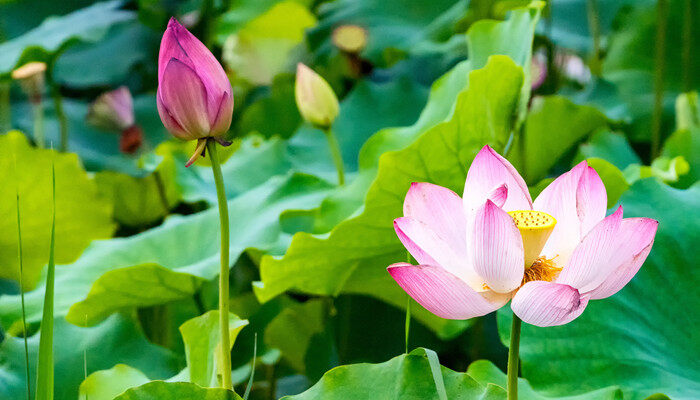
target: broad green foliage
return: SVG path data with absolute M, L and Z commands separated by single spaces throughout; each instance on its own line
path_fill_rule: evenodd
M 68 323 L 63 318 L 57 318 L 55 328 L 55 365 L 56 399 L 76 399 L 78 395 L 78 388 L 84 377 L 83 365 L 86 357 L 88 374 L 99 370 L 111 368 L 118 363 L 124 363 L 137 368 L 152 379 L 163 379 L 174 375 L 179 360 L 174 354 L 158 346 L 150 344 L 132 321 L 122 316 L 113 316 L 102 324 L 92 328 L 79 328 Z M 0 345 L 0 384 L 0 399 L 26 399 L 25 361 L 23 339 L 6 335 Z M 36 362 L 38 353 L 39 335 L 35 335 L 29 339 L 31 383 L 33 394 L 36 380 Z
M 612 164 L 619 169 L 623 169 L 632 164 L 640 164 L 641 160 L 631 147 L 623 134 L 603 129 L 593 134 L 586 143 L 582 143 L 579 147 L 579 154 L 575 157 L 575 161 L 577 162 L 586 158 L 597 157 L 605 160 Z
M 271 84 L 275 75 L 290 68 L 294 63 L 288 59 L 294 48 L 301 44 L 304 38 L 304 30 L 316 24 L 316 17 L 304 6 L 295 1 L 289 0 L 279 3 L 258 17 L 250 21 L 234 35 L 229 36 L 226 40 L 224 47 L 223 59 L 227 66 L 236 73 L 235 78 L 257 85 Z
M 307 364 L 305 358 L 315 335 L 322 333 L 324 329 L 324 319 L 330 304 L 321 300 L 315 300 L 301 304 L 288 306 L 283 310 L 267 325 L 264 335 L 265 344 L 270 348 L 276 348 L 280 350 L 283 357 L 289 362 L 292 367 L 301 372 L 305 372 Z
M 0 158 L 0 181 L 6 186 L 0 194 L 0 215 L 16 216 L 16 194 L 19 190 L 22 221 L 24 268 L 24 288 L 29 289 L 35 286 L 44 267 L 48 261 L 51 229 L 51 216 L 53 209 L 51 205 L 51 165 L 55 162 L 56 180 L 56 263 L 66 263 L 74 261 L 92 240 L 110 237 L 114 228 L 111 218 L 111 205 L 99 196 L 95 183 L 89 179 L 75 154 L 61 154 L 54 151 L 32 148 L 21 133 L 14 131 L 0 137 L 0 147 L 12 155 Z M 17 253 L 17 234 L 0 235 L 0 258 L 3 264 L 0 268 L 0 277 L 18 281 L 19 273 Z M 0 218 L 0 229 L 4 232 L 17 232 L 16 217 Z
M 130 20 L 135 17 L 134 13 L 118 9 L 123 3 L 119 0 L 115 0 L 107 2 L 99 3 L 76 11 L 63 17 L 46 19 L 41 25 L 21 36 L 0 45 L 0 77 L 7 76 L 11 70 L 23 62 L 35 60 L 52 61 L 54 56 L 73 42 L 86 41 L 98 41 L 103 37 L 111 25 Z
M 700 179 L 700 109 L 697 92 L 681 94 L 676 101 L 676 131 L 666 140 L 663 150 L 663 156 L 670 158 L 681 156 L 689 163 L 689 172 L 680 178 L 678 182 L 678 187 L 688 187 Z
M 114 219 L 124 226 L 139 226 L 148 225 L 168 215 L 170 211 L 179 201 L 181 196 L 180 189 L 175 182 L 176 176 L 176 161 L 172 155 L 166 154 L 153 172 L 143 177 L 134 177 L 129 175 L 111 171 L 98 172 L 95 176 L 95 180 L 103 197 L 111 199 L 114 206 Z
M 623 400 L 622 392 L 619 389 L 614 387 L 596 390 L 583 394 L 579 395 L 556 397 L 545 396 L 533 390 L 527 379 L 519 378 L 518 385 L 518 398 L 524 400 L 551 400 L 555 399 L 568 400 Z M 490 383 L 505 388 L 507 385 L 507 375 L 491 362 L 486 360 L 480 360 L 471 364 L 467 370 L 467 374 L 479 383 L 486 384 Z
M 85 313 L 89 314 L 88 321 L 97 320 L 126 306 L 151 305 L 172 301 L 177 293 L 181 297 L 191 295 L 195 282 L 202 279 L 208 280 L 217 276 L 219 268 L 218 229 L 218 215 L 214 208 L 194 215 L 170 217 L 160 226 L 133 236 L 93 243 L 75 263 L 57 268 L 56 283 L 56 316 L 64 316 L 73 305 L 77 310 L 70 315 L 71 322 L 85 324 Z M 309 175 L 292 174 L 285 176 L 277 176 L 229 201 L 231 234 L 231 259 L 234 260 L 249 247 L 280 254 L 290 237 L 283 233 L 279 224 L 279 217 L 283 210 L 306 208 L 318 203 L 328 190 L 329 184 Z M 0 298 L 0 321 L 7 326 L 19 319 L 18 296 L 5 296 Z M 26 294 L 28 321 L 37 321 L 40 317 L 43 285 Z M 141 293 L 139 297 L 117 295 L 126 286 L 130 293 Z M 151 278 L 140 283 L 132 280 L 133 276 L 146 276 Z M 84 210 L 86 206 L 78 200 L 71 204 Z M 80 301 L 92 303 L 92 307 L 84 307 Z M 57 233 L 57 244 L 61 241 L 60 229 Z M 179 286 L 167 286 L 174 282 L 180 282 Z M 57 188 L 57 202 L 62 192 Z M 99 297 L 98 306 L 91 302 Z M 131 266 L 129 271 L 116 271 Z M 114 271 L 105 277 L 98 279 L 109 271 Z M 62 183 L 57 171 L 57 183 Z M 16 253 L 16 241 L 11 250 Z
M 524 142 L 519 139 L 514 142 L 512 152 L 515 165 L 528 183 L 535 183 L 546 176 L 547 171 L 574 145 L 599 128 L 605 126 L 606 122 L 605 116 L 593 107 L 577 105 L 562 97 L 554 96 L 534 99 L 526 120 L 524 128 Z
M 100 41 L 95 43 L 81 43 L 71 47 L 61 54 L 54 67 L 55 80 L 61 84 L 79 88 L 109 85 L 118 86 L 131 77 L 136 66 L 142 66 L 148 62 L 150 57 L 157 49 L 159 38 L 155 33 L 134 20 L 126 23 L 115 24 Z M 120 57 L 112 57 L 116 53 Z M 85 60 L 91 60 L 87 64 Z
M 439 399 L 436 387 L 424 349 L 418 349 L 408 354 L 401 355 L 381 364 L 356 364 L 337 367 L 326 373 L 322 379 L 311 388 L 302 394 L 284 397 L 283 400 L 310 400 L 314 399 L 333 400 L 362 400 L 371 398 L 391 400 L 420 400 Z M 458 373 L 442 366 L 441 371 L 448 399 L 458 400 L 485 399 L 493 400 L 506 398 L 505 390 L 494 385 L 481 384 L 465 373 Z
M 220 386 L 220 377 L 217 377 L 220 350 L 221 346 L 219 326 L 219 311 L 210 311 L 202 315 L 194 318 L 179 326 L 185 346 L 185 352 L 190 382 L 206 387 L 213 387 Z M 243 320 L 233 314 L 229 314 L 230 343 L 232 347 L 238 334 L 248 323 L 247 319 Z
M 150 382 L 150 379 L 141 372 L 136 369 L 123 364 L 116 364 L 113 368 L 96 372 L 87 377 L 80 385 L 79 396 L 79 400 L 111 400 L 128 389 L 134 387 Z
M 428 2 L 416 0 L 380 1 L 374 0 L 341 0 L 326 4 L 322 7 L 319 26 L 308 33 L 310 48 L 318 53 L 327 55 L 334 49 L 331 40 L 332 30 L 341 24 L 353 24 L 363 26 L 368 32 L 368 44 L 362 55 L 380 65 L 385 63 L 384 54 L 388 48 L 404 52 L 417 52 L 429 45 L 449 38 L 453 32 L 453 26 L 466 10 L 466 2 L 451 0 L 439 0 Z
M 452 119 L 427 131 L 414 143 L 403 150 L 387 154 L 380 160 L 379 174 L 368 194 L 366 207 L 361 215 L 340 224 L 327 239 L 320 239 L 305 233 L 299 233 L 283 259 L 264 258 L 261 265 L 262 285 L 256 288 L 259 298 L 265 301 L 288 289 L 302 290 L 307 293 L 336 295 L 342 291 L 376 296 L 398 306 L 405 304 L 405 296 L 385 271 L 385 266 L 405 259 L 405 250 L 394 234 L 392 220 L 402 215 L 403 198 L 412 181 L 429 181 L 461 192 L 469 163 L 484 144 L 488 143 L 497 148 L 503 148 L 512 126 L 513 115 L 517 113 L 518 100 L 523 77 L 520 69 L 506 56 L 494 56 L 485 68 L 471 73 L 469 88 L 459 96 Z M 429 323 L 444 335 L 455 334 L 446 327 L 460 324 L 437 319 L 421 309 L 416 312 L 417 318 Z
M 625 217 L 641 216 L 654 218 L 660 221 L 656 239 L 650 255 L 635 278 L 622 291 L 608 299 L 592 301 L 580 318 L 562 327 L 541 328 L 523 326 L 521 353 L 523 375 L 537 389 L 549 395 L 570 395 L 614 385 L 619 386 L 624 392 L 626 400 L 642 399 L 661 391 L 676 400 L 695 399 L 700 395 L 700 386 L 696 378 L 700 372 L 695 355 L 700 351 L 700 343 L 695 339 L 699 315 L 679 306 L 679 302 L 690 305 L 700 303 L 691 266 L 695 264 L 695 248 L 700 238 L 696 218 L 689 217 L 700 207 L 700 184 L 685 190 L 671 188 L 654 179 L 646 179 L 636 183 L 621 197 Z M 502 334 L 502 340 L 507 344 L 509 312 L 505 310 L 499 314 L 499 330 Z
M 204 388 L 192 383 L 176 382 L 168 382 L 156 381 L 134 388 L 128 390 L 122 394 L 114 398 L 114 400 L 156 400 L 167 399 L 190 400 L 235 400 L 242 399 L 233 392 L 218 388 Z

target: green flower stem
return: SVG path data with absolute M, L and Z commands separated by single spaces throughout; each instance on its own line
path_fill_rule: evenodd
M 221 343 L 221 365 L 222 387 L 229 390 L 233 389 L 231 378 L 231 364 L 229 322 L 229 227 L 228 205 L 225 192 L 223 179 L 215 141 L 209 137 L 206 144 L 208 153 L 209 153 L 216 187 L 220 221 L 221 233 L 221 249 L 220 256 L 221 266 L 219 284 L 219 316 Z
M 60 135 L 61 141 L 59 150 L 62 152 L 68 152 L 68 125 L 66 116 L 63 107 L 62 99 L 58 85 L 52 81 L 51 87 L 52 89 L 52 94 L 56 116 L 59 122 Z
M 44 124 L 43 122 L 44 118 L 43 103 L 40 99 L 36 101 L 32 101 L 33 120 L 34 134 L 34 139 L 37 147 L 41 148 L 45 148 Z
M 521 321 L 514 313 L 511 327 L 509 351 L 507 369 L 507 400 L 517 400 L 518 394 L 518 386 L 517 388 L 518 380 L 519 358 L 519 350 L 521 327 Z
M 156 186 L 159 196 L 159 198 L 165 212 L 166 217 L 170 212 L 170 206 L 167 198 L 167 194 L 165 186 L 160 172 L 156 169 L 152 173 Z
M 665 66 L 667 18 L 668 12 L 668 0 L 658 0 L 657 7 L 657 19 L 656 42 L 654 90 L 654 104 L 652 120 L 652 131 L 651 158 L 654 159 L 659 156 L 660 148 L 661 134 L 663 111 L 664 84 Z
M 338 176 L 338 181 L 339 185 L 343 186 L 345 181 L 344 176 L 344 166 L 342 156 L 340 149 L 339 144 L 335 135 L 330 127 L 326 129 L 325 128 L 324 132 L 327 138 L 332 157 L 336 167 Z
M 0 133 L 4 133 L 10 130 L 12 125 L 11 120 L 11 114 L 10 91 L 10 84 L 7 82 L 0 82 Z
M 691 0 L 684 0 L 682 48 L 683 92 L 690 92 L 692 89 L 692 81 L 691 77 L 693 72 L 691 71 L 692 43 L 693 38 L 692 35 L 692 18 L 693 12 Z
M 590 64 L 591 71 L 594 75 L 599 76 L 601 75 L 601 48 L 600 44 L 601 32 L 597 0 L 587 0 L 587 9 L 589 29 L 593 39 L 593 52 Z

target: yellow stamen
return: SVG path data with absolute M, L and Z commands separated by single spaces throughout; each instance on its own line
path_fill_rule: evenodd
M 550 282 L 554 280 L 561 271 L 563 269 L 555 265 L 554 258 L 550 259 L 543 257 L 538 257 L 531 265 L 530 267 L 525 269 L 522 284 L 532 281 L 546 281 Z
M 540 211 L 528 210 L 510 211 L 509 212 L 520 232 L 523 242 L 525 267 L 526 269 L 534 267 L 534 263 L 539 260 L 540 253 L 553 230 L 556 224 L 556 219 L 550 215 Z

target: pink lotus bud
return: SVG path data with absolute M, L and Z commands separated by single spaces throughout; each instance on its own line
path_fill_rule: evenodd
M 134 125 L 135 121 L 134 117 L 133 102 L 131 94 L 127 87 L 122 86 L 115 90 L 101 94 L 90 106 L 86 118 L 87 122 L 101 130 L 122 132 Z
M 186 140 L 192 140 L 223 135 L 230 127 L 233 108 L 232 87 L 222 67 L 210 51 L 193 35 L 172 17 L 162 39 L 159 53 L 157 103 L 159 114 L 164 125 L 174 136 Z

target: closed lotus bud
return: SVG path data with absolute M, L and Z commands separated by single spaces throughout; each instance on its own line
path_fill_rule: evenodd
M 90 105 L 86 119 L 88 123 L 102 130 L 116 132 L 121 132 L 133 126 L 135 121 L 134 117 L 133 102 L 131 94 L 128 88 L 122 86 L 115 90 L 104 93 L 101 95 Z
M 158 78 L 157 105 L 160 118 L 169 132 L 180 139 L 191 140 L 222 136 L 230 127 L 234 105 L 231 85 L 221 65 L 205 45 L 172 17 L 161 41 L 158 64 Z
M 295 97 L 298 108 L 303 118 L 314 125 L 324 129 L 330 127 L 340 111 L 337 97 L 328 83 L 318 74 L 300 62 L 297 66 L 297 73 L 295 87 Z
M 44 89 L 46 64 L 42 62 L 30 62 L 12 71 L 12 78 L 19 81 L 23 89 L 32 102 L 37 103 L 41 101 L 41 97 Z

